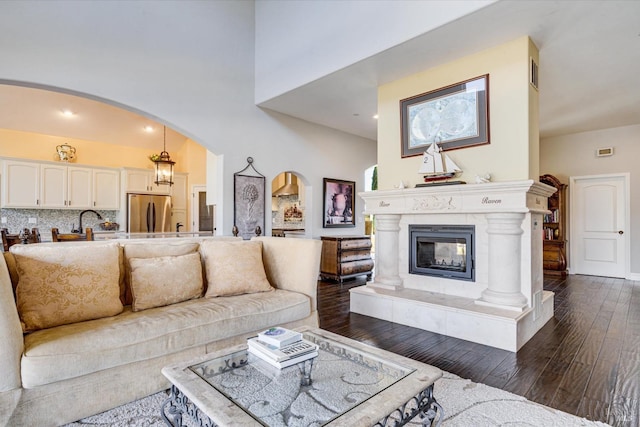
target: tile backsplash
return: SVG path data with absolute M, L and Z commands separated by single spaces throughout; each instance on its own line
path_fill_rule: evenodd
M 287 196 L 274 197 L 272 200 L 272 228 L 281 229 L 304 229 L 304 208 L 301 204 L 297 195 L 291 195 Z
M 15 209 L 5 208 L 0 210 L 0 218 L 6 218 L 6 223 L 0 223 L 0 228 L 7 228 L 10 233 L 18 233 L 21 229 L 26 228 L 30 229 L 37 227 L 41 235 L 42 241 L 51 241 L 51 228 L 56 227 L 63 233 L 69 233 L 73 229 L 78 227 L 81 210 L 45 209 Z M 107 218 L 112 222 L 118 222 L 117 217 L 118 211 L 108 210 L 96 210 L 103 218 L 103 220 L 98 219 L 94 213 L 88 212 L 83 215 L 83 228 L 91 227 L 96 231 L 100 231 L 99 223 L 106 221 Z M 35 223 L 29 223 L 30 219 L 35 219 Z M 124 224 L 120 223 L 120 229 L 124 229 Z

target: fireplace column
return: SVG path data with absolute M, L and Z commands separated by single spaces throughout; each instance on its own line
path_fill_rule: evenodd
M 488 226 L 487 230 L 488 236 L 488 256 L 489 260 L 488 271 L 488 288 L 482 292 L 481 299 L 475 302 L 479 304 L 484 304 L 522 311 L 527 306 L 527 300 L 521 291 L 521 237 L 523 233 L 522 225 L 525 215 L 524 213 L 496 213 L 486 215 Z
M 376 234 L 375 265 L 375 274 L 374 281 L 367 286 L 391 289 L 397 289 L 402 287 L 402 280 L 399 275 L 398 257 L 399 251 L 399 233 L 400 229 L 399 224 L 401 216 L 392 214 L 375 214 Z

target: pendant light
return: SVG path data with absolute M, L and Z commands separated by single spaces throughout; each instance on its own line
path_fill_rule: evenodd
M 171 160 L 169 154 L 166 150 L 166 126 L 164 126 L 164 141 L 163 150 L 158 157 L 152 160 L 155 164 L 156 168 L 155 181 L 154 181 L 156 185 L 173 185 L 173 166 L 175 162 Z

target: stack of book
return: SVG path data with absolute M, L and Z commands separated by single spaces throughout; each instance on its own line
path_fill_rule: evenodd
M 303 339 L 302 334 L 298 332 L 279 327 L 275 327 L 259 333 L 257 337 L 248 339 L 248 352 L 273 366 L 281 369 L 304 361 L 312 358 L 318 356 L 318 346 L 310 341 Z

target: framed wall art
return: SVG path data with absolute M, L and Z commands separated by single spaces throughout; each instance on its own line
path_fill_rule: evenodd
M 260 227 L 259 231 L 263 233 L 265 225 L 265 177 L 257 171 L 253 165 L 253 158 L 249 157 L 247 159 L 248 165 L 241 171 L 234 173 L 234 225 L 237 229 L 238 235 L 246 240 L 249 239 L 257 234 L 257 227 Z
M 449 150 L 490 143 L 489 126 L 489 74 L 408 98 L 400 100 L 401 130 L 401 154 L 403 158 L 420 155 L 434 142 L 443 150 Z
M 323 195 L 324 205 L 323 228 L 338 228 L 355 227 L 355 217 L 354 213 L 355 207 L 355 182 L 328 178 L 323 178 Z

